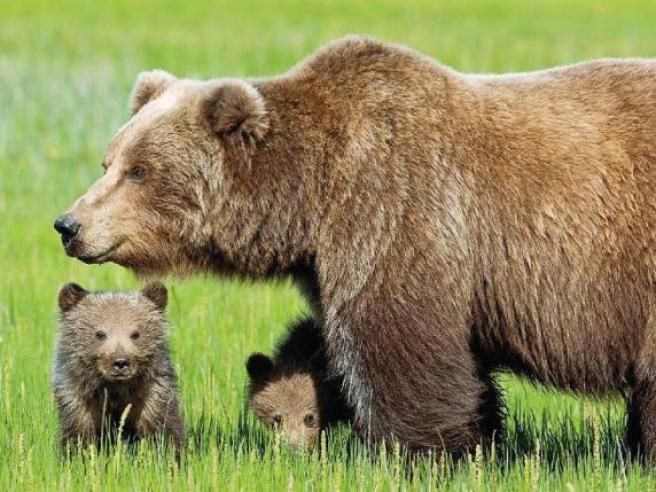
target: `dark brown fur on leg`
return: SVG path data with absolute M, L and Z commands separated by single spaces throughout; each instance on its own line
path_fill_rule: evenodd
M 478 414 L 481 419 L 479 425 L 479 431 L 484 445 L 498 444 L 505 436 L 505 426 L 504 424 L 505 410 L 502 393 L 497 383 L 489 372 L 481 372 L 479 376 L 486 386 L 486 390 L 481 395 L 478 410 Z
M 463 353 L 459 360 L 461 367 L 441 367 L 439 360 L 433 367 L 433 371 L 427 372 L 423 378 L 418 378 L 414 374 L 412 384 L 401 384 L 401 380 L 391 380 L 385 370 L 389 366 L 381 361 L 381 366 L 371 366 L 370 370 L 385 376 L 373 377 L 374 382 L 373 393 L 380 396 L 362 420 L 358 420 L 358 428 L 367 436 L 376 441 L 398 440 L 408 444 L 412 451 L 451 451 L 455 457 L 474 452 L 477 445 L 489 446 L 503 434 L 500 394 L 491 379 L 479 377 L 474 368 L 474 361 Z M 443 376 L 450 373 L 450 377 Z
M 401 441 L 416 451 L 449 451 L 457 455 L 473 452 L 478 444 L 488 445 L 503 432 L 501 396 L 489 372 L 481 368 L 476 357 L 459 332 L 469 329 L 465 323 L 451 327 L 451 336 L 429 336 L 418 339 L 412 332 L 417 329 L 416 321 L 421 319 L 439 323 L 439 315 L 431 305 L 427 305 L 425 315 L 414 317 L 414 324 L 410 321 L 418 305 L 409 306 L 409 311 L 405 311 L 399 303 L 393 304 L 380 301 L 376 303 L 388 309 L 378 309 L 375 317 L 357 317 L 357 313 L 369 313 L 361 305 L 341 314 L 353 323 L 350 334 L 337 320 L 327 326 L 330 354 L 336 364 L 335 370 L 345 375 L 350 401 L 355 409 L 355 426 L 372 441 Z M 347 345 L 356 351 L 358 357 L 351 359 L 345 358 Z
M 641 459 L 650 464 L 656 463 L 656 378 L 642 376 L 635 384 L 632 393 L 627 402 L 627 427 L 626 442 L 632 457 Z

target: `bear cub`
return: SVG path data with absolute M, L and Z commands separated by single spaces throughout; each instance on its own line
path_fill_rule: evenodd
M 329 376 L 325 341 L 320 330 L 312 319 L 306 319 L 291 326 L 287 335 L 278 343 L 273 358 L 257 352 L 248 357 L 246 367 L 250 379 L 248 387 L 248 404 L 260 421 L 273 430 L 281 433 L 282 440 L 294 448 L 312 450 L 319 439 L 321 431 L 338 422 L 349 422 L 352 417 L 352 411 L 348 406 L 342 393 L 343 378 Z
M 58 410 L 62 443 L 73 451 L 77 445 L 98 444 L 102 441 L 115 442 L 118 436 L 122 418 L 123 422 L 120 436 L 131 442 L 144 438 L 162 436 L 167 443 L 172 441 L 178 454 L 185 444 L 185 430 L 180 412 L 177 379 L 166 344 L 167 324 L 164 314 L 168 297 L 166 288 L 160 283 L 151 283 L 139 292 L 89 292 L 73 282 L 60 289 L 59 296 L 60 322 L 53 367 L 52 388 Z

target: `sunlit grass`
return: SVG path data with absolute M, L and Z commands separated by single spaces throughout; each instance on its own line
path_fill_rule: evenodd
M 89 288 L 136 288 L 132 275 L 115 266 L 88 267 L 65 257 L 51 225 L 57 215 L 100 174 L 100 159 L 109 136 L 127 116 L 127 93 L 140 69 L 160 67 L 188 76 L 213 77 L 224 75 L 259 76 L 283 71 L 326 40 L 354 31 L 406 43 L 462 70 L 481 72 L 531 69 L 598 56 L 656 56 L 656 6 L 651 2 L 480 1 L 328 2 L 187 2 L 85 2 L 30 0 L 0 4 L 0 490 L 163 490 L 168 489 L 239 490 L 351 490 L 442 489 L 459 490 L 616 489 L 656 489 L 652 471 L 626 461 L 622 449 L 624 414 L 620 400 L 594 401 L 535 388 L 509 377 L 502 378 L 508 405 L 508 439 L 486 454 L 481 451 L 455 465 L 442 456 L 408 461 L 401 449 L 367 448 L 345 427 L 332 434 L 320 454 L 295 454 L 281 446 L 244 411 L 245 358 L 252 350 L 269 350 L 287 322 L 304 312 L 305 306 L 289 285 L 250 285 L 200 278 L 184 283 L 172 281 L 169 314 L 172 324 L 171 345 L 181 381 L 183 408 L 190 435 L 189 447 L 178 467 L 173 456 L 162 454 L 147 442 L 135 448 L 89 449 L 69 461 L 59 454 L 56 417 L 49 389 L 50 364 L 56 324 L 55 295 L 63 282 L 74 280 Z

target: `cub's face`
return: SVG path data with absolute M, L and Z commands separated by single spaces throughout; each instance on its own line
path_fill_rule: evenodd
M 76 284 L 67 284 L 61 290 L 59 296 L 59 305 L 61 314 L 60 343 L 65 348 L 70 363 L 83 367 L 85 371 L 92 370 L 98 377 L 112 382 L 128 380 L 148 368 L 148 364 L 155 352 L 162 349 L 165 342 L 166 332 L 166 324 L 163 314 L 166 304 L 167 292 L 164 286 L 154 282 L 139 292 L 129 293 L 91 293 Z
M 243 156 L 225 149 L 241 149 L 245 155 L 266 126 L 263 103 L 256 89 L 244 81 L 216 81 L 206 82 L 178 79 L 163 71 L 141 73 L 134 87 L 132 101 L 132 118 L 113 136 L 102 161 L 103 174 L 55 223 L 67 254 L 87 263 L 115 262 L 143 273 L 182 272 L 200 267 L 195 263 L 208 255 L 202 253 L 212 244 L 211 227 L 216 221 L 214 212 L 222 208 L 226 191 L 224 165 L 226 160 L 235 163 Z
M 279 432 L 284 442 L 296 449 L 313 449 L 319 438 L 321 428 L 318 395 L 316 384 L 311 374 L 304 372 L 291 373 L 287 374 L 275 365 L 272 359 L 261 354 L 254 354 L 249 359 L 247 366 L 250 379 L 249 404 L 258 419 L 273 431 Z

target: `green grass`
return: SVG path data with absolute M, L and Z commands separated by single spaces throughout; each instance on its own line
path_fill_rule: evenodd
M 75 3 L 67 1 L 25 0 L 0 4 L 0 490 L 151 490 L 174 489 L 240 490 L 299 489 L 325 490 L 378 489 L 529 490 L 656 489 L 653 471 L 623 461 L 620 450 L 624 423 L 622 402 L 587 400 L 538 389 L 507 376 L 503 381 L 508 403 L 509 439 L 494 450 L 494 456 L 474 456 L 454 466 L 438 459 L 405 463 L 398 450 L 366 450 L 347 428 L 340 429 L 321 455 L 294 454 L 280 446 L 250 418 L 242 425 L 246 354 L 254 350 L 268 350 L 287 322 L 307 309 L 289 285 L 247 285 L 200 277 L 185 283 L 171 282 L 172 348 L 181 379 L 185 417 L 193 439 L 180 467 L 145 443 L 134 452 L 119 448 L 100 455 L 90 453 L 66 463 L 58 456 L 56 416 L 48 385 L 56 322 L 55 297 L 60 284 L 73 279 L 90 288 L 133 288 L 138 284 L 129 273 L 115 266 L 88 267 L 65 257 L 51 225 L 55 216 L 100 175 L 100 160 L 108 138 L 127 117 L 127 95 L 137 72 L 158 66 L 189 77 L 256 76 L 281 72 L 329 39 L 355 31 L 410 45 L 464 71 L 512 71 L 537 68 L 600 56 L 656 56 L 656 5 L 651 1 L 612 2 L 593 0 L 575 2 L 481 1 L 308 1 L 195 2 L 120 1 Z

